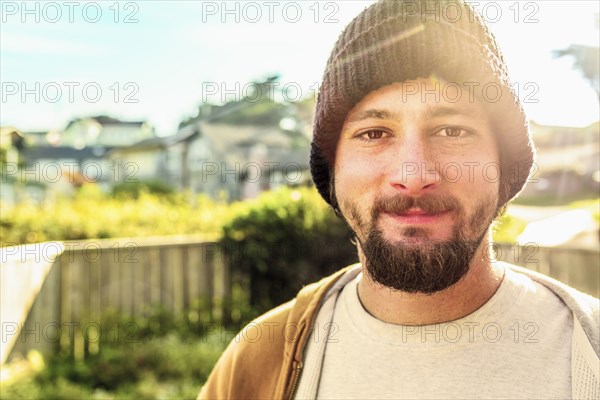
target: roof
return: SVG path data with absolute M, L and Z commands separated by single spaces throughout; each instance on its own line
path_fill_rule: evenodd
M 194 138 L 200 133 L 195 129 L 184 129 L 174 135 L 163 137 L 156 137 L 145 139 L 131 145 L 110 150 L 110 154 L 118 153 L 142 151 L 156 149 L 163 149 L 181 142 L 192 140 Z
M 220 124 L 212 124 L 203 122 L 182 127 L 177 134 L 165 137 L 145 139 L 130 146 L 110 149 L 109 155 L 144 151 L 165 149 L 179 143 L 192 141 L 199 137 L 203 138 L 207 141 L 208 145 L 216 160 L 224 161 L 229 165 L 241 164 L 255 162 L 264 165 L 264 163 L 278 163 L 272 167 L 276 169 L 290 166 L 308 169 L 309 161 L 308 147 L 304 149 L 293 149 L 293 139 L 279 128 L 259 126 Z
M 273 147 L 288 148 L 291 144 L 291 138 L 284 133 L 280 129 L 272 127 L 241 125 L 217 124 L 210 124 L 200 122 L 199 126 L 202 136 L 209 138 L 216 148 L 223 151 L 235 147 L 246 147 L 256 144 L 261 143 L 269 147 Z
M 7 136 L 15 132 L 18 134 L 21 134 L 19 130 L 16 128 L 12 126 L 1 126 L 0 129 L 0 136 Z
M 227 163 L 231 165 L 256 161 L 265 162 L 276 162 L 282 164 L 289 164 L 293 162 L 302 166 L 308 166 L 308 149 L 292 149 L 292 138 L 279 128 L 259 126 L 216 124 L 211 124 L 200 122 L 199 127 L 202 136 L 212 143 L 212 149 L 218 158 L 222 159 Z M 265 154 L 261 155 L 262 150 Z
M 78 122 L 89 120 L 95 121 L 99 124 L 104 126 L 111 125 L 141 126 L 147 122 L 143 121 L 122 121 L 118 119 L 107 116 L 102 115 L 100 116 L 94 116 L 90 117 L 78 118 L 70 121 L 65 129 L 66 130 L 72 125 Z
M 67 146 L 36 146 L 23 149 L 23 153 L 28 161 L 34 161 L 44 159 L 53 159 L 57 160 L 66 159 L 74 159 L 78 160 L 91 159 L 102 159 L 111 148 L 98 146 L 90 147 L 86 147 L 79 149 Z

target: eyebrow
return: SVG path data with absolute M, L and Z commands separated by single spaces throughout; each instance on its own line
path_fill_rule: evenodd
M 468 107 L 430 106 L 425 113 L 425 119 L 431 119 L 448 116 L 463 116 L 473 118 L 477 118 L 479 115 L 476 110 Z M 348 117 L 347 123 L 350 124 L 369 119 L 390 120 L 390 119 L 401 120 L 401 117 L 397 114 L 385 109 L 370 109 L 353 114 Z
M 351 124 L 351 123 L 355 123 L 363 120 L 370 119 L 379 119 L 383 120 L 390 119 L 395 119 L 393 118 L 399 119 L 398 116 L 387 110 L 383 109 L 371 109 L 363 111 L 353 114 L 351 114 L 348 118 L 347 122 Z

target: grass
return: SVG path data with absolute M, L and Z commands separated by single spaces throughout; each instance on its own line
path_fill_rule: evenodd
M 543 207 L 548 206 L 569 206 L 571 203 L 596 201 L 598 197 L 598 191 L 590 191 L 583 193 L 558 195 L 555 193 L 549 193 L 533 196 L 519 196 L 511 202 L 518 205 L 537 206 Z
M 99 353 L 84 360 L 76 360 L 68 353 L 60 353 L 45 360 L 37 352 L 30 352 L 27 360 L 18 360 L 4 368 L 19 370 L 15 377 L 5 380 L 0 387 L 0 399 L 82 399 L 86 398 L 103 399 L 195 399 L 202 385 L 206 380 L 213 366 L 231 338 L 216 334 L 206 338 L 183 339 L 174 332 L 165 336 L 146 339 L 137 343 L 103 346 Z
M 592 213 L 592 215 L 597 225 L 600 225 L 600 197 L 593 199 L 575 201 L 567 205 L 571 208 L 579 209 L 583 209 L 587 210 Z
M 144 317 L 129 319 L 112 312 L 106 312 L 99 325 L 124 327 L 133 324 L 137 325 L 136 335 L 125 342 L 121 331 L 101 336 L 99 341 L 94 344 L 95 351 L 88 351 L 83 355 L 75 355 L 68 347 L 51 356 L 45 357 L 36 351 L 30 351 L 25 359 L 15 359 L 3 368 L 0 389 L 0 399 L 138 399 L 195 399 L 216 362 L 229 342 L 239 330 L 239 326 L 223 327 L 205 318 L 190 318 L 184 314 L 176 315 L 156 306 L 148 311 Z
M 525 220 L 508 214 L 505 214 L 497 219 L 493 227 L 492 232 L 494 242 L 499 243 L 515 243 L 518 235 L 522 233 L 528 223 Z

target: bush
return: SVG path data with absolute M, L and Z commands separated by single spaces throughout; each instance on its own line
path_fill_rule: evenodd
M 0 246 L 40 242 L 52 240 L 73 240 L 96 239 L 119 237 L 137 237 L 163 235 L 198 234 L 218 235 L 228 212 L 228 206 L 222 202 L 216 202 L 203 195 L 192 196 L 182 193 L 167 195 L 153 195 L 144 190 L 140 191 L 137 198 L 114 197 L 104 194 L 95 184 L 85 184 L 76 194 L 74 198 L 58 198 L 53 202 L 41 206 L 31 203 L 23 202 L 10 209 L 4 210 L 0 214 Z
M 495 221 L 492 232 L 494 242 L 499 243 L 509 243 L 511 244 L 516 243 L 516 239 L 519 234 L 523 232 L 527 224 L 525 220 L 508 214 L 504 214 Z
M 592 215 L 593 218 L 597 225 L 600 225 L 600 198 L 595 198 L 593 199 L 576 201 L 569 204 L 569 208 L 578 209 L 583 209 L 589 211 Z
M 221 242 L 233 271 L 237 273 L 238 283 L 249 287 L 250 303 L 258 312 L 262 312 L 293 298 L 302 286 L 317 280 L 357 260 L 356 249 L 350 240 L 351 234 L 344 222 L 335 216 L 333 212 L 314 189 L 297 189 L 283 188 L 274 192 L 265 193 L 255 200 L 234 205 L 231 219 L 223 226 L 223 238 Z
M 120 183 L 115 185 L 112 189 L 113 195 L 117 197 L 132 198 L 137 199 L 142 192 L 159 195 L 169 195 L 175 193 L 174 187 L 160 180 L 148 180 L 144 181 L 127 183 Z

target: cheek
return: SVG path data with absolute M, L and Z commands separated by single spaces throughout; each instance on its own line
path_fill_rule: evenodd
M 500 178 L 500 163 L 494 146 L 488 144 L 480 146 L 477 150 L 468 152 L 461 154 L 444 154 L 440 159 L 444 160 L 440 163 L 439 171 L 444 181 L 448 184 L 453 184 L 465 186 L 478 187 L 484 186 L 488 188 L 499 186 Z
M 339 154 L 335 163 L 335 183 L 336 193 L 338 196 L 338 200 L 343 196 L 351 196 L 355 198 L 364 197 L 376 187 L 379 181 L 384 174 L 382 163 L 374 162 L 372 159 L 368 160 L 355 154 Z
M 364 224 L 369 220 L 370 208 L 374 201 L 377 191 L 378 185 L 376 177 L 378 175 L 372 162 L 367 161 L 362 157 L 358 157 L 357 154 L 351 154 L 341 151 L 336 155 L 335 167 L 334 171 L 335 175 L 334 184 L 336 197 L 340 208 L 352 230 L 355 232 L 363 232 L 365 226 Z
M 483 153 L 480 162 L 481 166 L 479 169 L 480 172 L 477 178 L 478 182 L 491 188 L 499 188 L 500 181 L 501 177 L 501 173 L 500 163 L 497 157 L 496 152 L 490 150 L 490 151 Z

